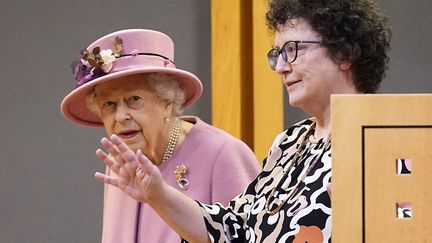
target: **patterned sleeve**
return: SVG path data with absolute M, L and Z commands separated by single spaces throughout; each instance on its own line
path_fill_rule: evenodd
M 249 211 L 251 210 L 251 205 L 255 196 L 255 187 L 257 179 L 249 184 L 245 191 L 230 201 L 229 206 L 226 207 L 219 203 L 211 205 L 202 203 L 197 201 L 197 202 L 201 208 L 206 226 L 211 242 L 215 242 L 219 243 L 226 242 L 233 242 L 242 241 L 245 237 L 246 231 L 245 220 Z
M 259 189 L 258 183 L 261 184 L 264 182 L 275 165 L 275 160 L 270 158 L 280 155 L 281 151 L 278 145 L 282 143 L 292 144 L 296 143 L 295 139 L 289 138 L 285 131 L 276 137 L 269 151 L 268 156 L 264 161 L 263 171 L 248 185 L 245 191 L 230 201 L 228 207 L 224 207 L 222 204 L 218 203 L 211 205 L 201 203 L 197 201 L 202 211 L 204 219 L 210 240 L 215 243 L 232 242 L 245 242 L 247 234 L 253 234 L 253 229 L 249 228 L 246 223 L 246 220 L 251 211 L 253 210 L 252 205 L 256 199 Z M 268 158 L 274 162 L 268 163 Z M 290 146 L 294 148 L 296 146 Z

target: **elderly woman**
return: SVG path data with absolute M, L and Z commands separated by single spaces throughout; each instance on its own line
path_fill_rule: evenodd
M 105 140 L 103 146 L 108 149 L 112 157 L 100 151 L 98 156 L 120 176 L 111 177 L 97 172 L 96 178 L 106 183 L 116 186 L 138 200 L 147 203 L 187 241 L 198 242 L 330 242 L 332 225 L 330 199 L 327 189 L 331 179 L 331 146 L 330 95 L 335 94 L 349 94 L 372 93 L 378 88 L 387 68 L 390 33 L 385 17 L 371 0 L 270 0 L 270 8 L 266 15 L 268 27 L 275 32 L 275 41 L 267 56 L 271 68 L 279 74 L 288 92 L 290 104 L 309 113 L 312 117 L 295 124 L 277 136 L 264 163 L 264 168 L 258 177 L 249 184 L 244 192 L 233 199 L 227 208 L 219 204 L 210 205 L 188 199 L 167 184 L 160 175 L 160 170 L 150 163 L 140 150 L 135 154 L 127 150 L 123 142 L 116 136 L 112 136 L 110 141 Z
M 175 192 L 208 203 L 220 202 L 226 204 L 233 197 L 242 191 L 249 181 L 258 174 L 258 163 L 252 152 L 244 143 L 224 132 L 207 124 L 195 116 L 178 117 L 184 109 L 194 103 L 203 91 L 200 80 L 191 73 L 175 68 L 173 60 L 174 49 L 172 40 L 166 35 L 157 31 L 134 29 L 115 32 L 97 40 L 82 53 L 79 61 L 74 64 L 74 73 L 77 81 L 75 89 L 64 98 L 61 107 L 63 115 L 72 122 L 85 126 L 104 127 L 109 136 L 115 136 L 125 144 L 127 150 L 132 153 L 139 151 L 143 153 L 151 164 L 157 167 L 161 177 Z M 128 196 L 116 187 L 105 185 L 104 197 L 103 226 L 102 242 L 122 243 L 133 242 L 179 242 L 180 238 L 157 214 L 148 204 L 139 202 Z M 105 174 L 113 177 L 122 176 L 119 171 L 108 167 Z M 109 153 L 116 155 L 116 149 L 111 149 Z

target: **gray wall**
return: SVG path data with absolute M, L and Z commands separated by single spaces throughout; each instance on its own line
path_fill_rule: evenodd
M 59 105 L 65 94 L 72 89 L 74 83 L 71 71 L 70 64 L 79 57 L 79 51 L 101 36 L 114 31 L 127 28 L 146 28 L 159 30 L 169 35 L 174 40 L 176 48 L 176 65 L 197 74 L 203 80 L 205 91 L 201 100 L 187 112 L 201 115 L 206 121 L 210 121 L 210 59 L 209 55 L 210 41 L 210 9 L 208 1 L 196 0 L 179 1 L 175 0 L 94 0 L 90 1 L 74 0 L 67 1 L 49 0 L 44 1 L 18 0 L 10 1 L 0 0 L 0 84 L 0 126 L 2 138 L 0 145 L 0 242 L 100 242 L 103 185 L 93 178 L 94 171 L 103 171 L 103 167 L 94 154 L 100 139 L 104 134 L 103 130 L 80 127 L 67 122 L 59 113 Z
M 210 2 L 200 0 L 126 0 L 61 1 L 55 0 L 38 1 L 16 0 L 12 1 L 0 0 L 0 118 L 1 140 L 0 148 L 0 242 L 98 242 L 100 238 L 101 222 L 102 185 L 93 178 L 94 171 L 102 171 L 103 167 L 94 154 L 99 138 L 105 134 L 103 130 L 79 127 L 64 120 L 59 112 L 59 105 L 63 97 L 73 86 L 70 63 L 78 57 L 78 51 L 100 36 L 113 31 L 126 28 L 145 28 L 156 29 L 171 35 L 176 45 L 176 66 L 196 73 L 203 81 L 205 91 L 200 101 L 187 112 L 197 114 L 206 121 L 210 122 Z M 431 20 L 432 4 L 427 0 L 381 0 L 382 6 L 390 16 L 394 31 L 392 58 L 389 73 L 381 89 L 382 93 L 403 92 L 432 92 L 430 60 L 432 53 L 430 42 L 432 38 Z M 305 116 L 301 111 L 286 107 L 286 123 L 290 124 Z

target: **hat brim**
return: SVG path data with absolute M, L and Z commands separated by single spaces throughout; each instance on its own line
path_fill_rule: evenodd
M 198 77 L 191 73 L 177 68 L 161 67 L 150 67 L 148 68 L 141 68 L 129 69 L 109 74 L 92 80 L 70 92 L 63 100 L 61 104 L 61 111 L 65 118 L 80 125 L 91 127 L 103 127 L 103 124 L 99 117 L 87 108 L 86 101 L 87 95 L 93 90 L 95 86 L 118 78 L 141 73 L 166 73 L 173 77 L 179 84 L 180 88 L 184 90 L 185 94 L 185 101 L 182 106 L 183 109 L 188 107 L 194 103 L 202 94 L 202 85 Z

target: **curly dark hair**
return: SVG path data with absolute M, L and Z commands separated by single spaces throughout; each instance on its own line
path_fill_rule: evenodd
M 317 33 L 321 35 L 325 44 L 334 60 L 342 62 L 347 62 L 351 63 L 354 79 L 355 86 L 358 91 L 364 93 L 374 93 L 378 89 L 388 67 L 391 33 L 390 28 L 387 24 L 388 18 L 378 9 L 376 4 L 371 0 L 269 0 L 269 10 L 266 14 L 266 22 L 270 31 L 277 31 L 279 26 L 289 24 L 290 20 L 301 18 L 307 21 Z

